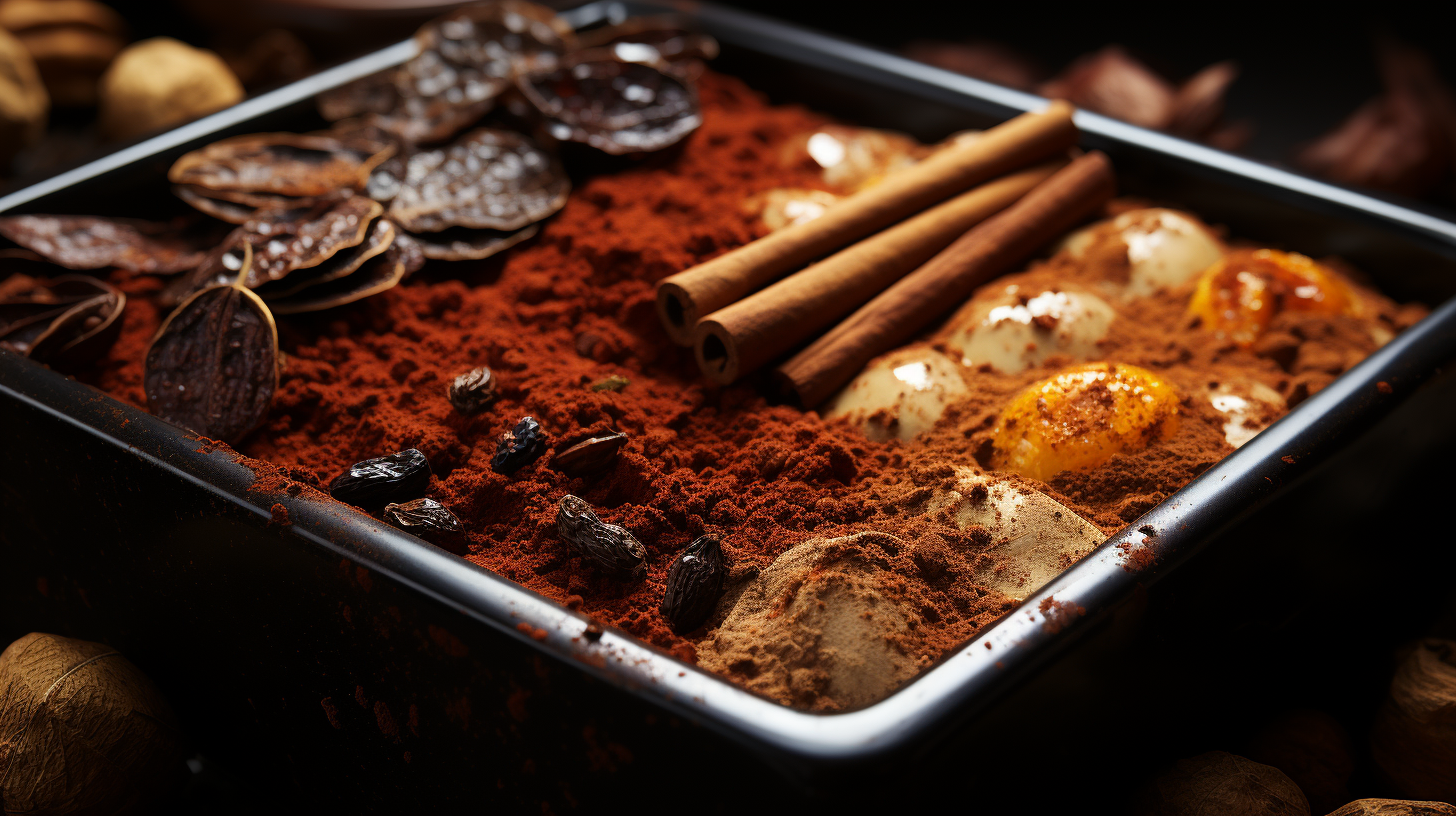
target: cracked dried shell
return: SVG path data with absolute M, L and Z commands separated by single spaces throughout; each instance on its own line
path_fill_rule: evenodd
M 610 577 L 625 581 L 640 581 L 646 577 L 646 549 L 626 528 L 602 522 L 587 503 L 578 497 L 569 494 L 560 499 L 556 521 L 558 534 L 571 548 Z

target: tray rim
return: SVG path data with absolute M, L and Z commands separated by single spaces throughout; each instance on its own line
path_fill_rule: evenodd
M 791 709 L 678 660 L 626 634 L 609 630 L 595 642 L 584 635 L 588 619 L 503 577 L 337 502 L 252 492 L 253 473 L 224 449 L 207 452 L 201 438 L 7 351 L 0 351 L 0 393 L 73 425 L 267 519 L 275 502 L 288 508 L 293 534 L 382 573 L 521 641 L 742 742 L 805 759 L 837 762 L 870 759 L 914 740 L 991 701 L 1088 631 L 1138 585 L 1163 576 L 1239 515 L 1257 507 L 1403 398 L 1456 349 L 1456 297 L 1391 342 L 1071 567 L 1009 614 L 884 700 L 856 711 L 820 714 Z M 595 2 L 563 13 L 577 27 L 630 14 L 671 11 L 686 15 L 711 31 L 751 34 L 756 50 L 1006 116 L 1041 106 L 1044 100 L 764 17 L 703 3 Z M 1456 258 L 1456 224 L 1377 198 L 1079 110 L 1075 121 L 1091 139 L 1127 143 L 1246 181 L 1408 231 Z M 407 40 L 269 92 L 0 198 L 1 213 L 303 101 L 329 88 L 398 64 L 417 53 L 413 40 Z M 1051 624 L 1039 607 L 1049 599 L 1085 610 L 1068 625 Z M 1153 548 L 1159 565 L 1143 572 L 1129 571 L 1126 549 Z M 1390 394 L 1374 387 L 1378 381 L 1391 383 Z M 1220 524 L 1194 519 L 1211 514 Z

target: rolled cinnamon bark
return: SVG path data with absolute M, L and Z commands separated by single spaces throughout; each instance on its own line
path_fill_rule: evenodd
M 814 408 L 856 375 L 870 359 L 909 340 L 938 317 L 943 316 L 969 297 L 975 287 L 1026 259 L 1040 247 L 1081 220 L 1114 195 L 1115 184 L 1110 162 L 1102 152 L 1092 152 L 1072 162 L 1004 211 L 978 225 L 918 269 L 905 276 L 775 371 L 786 391 L 796 397 L 805 408 Z
M 657 299 L 658 313 L 671 339 L 682 345 L 692 345 L 698 319 L 740 299 L 789 272 L 988 179 L 1054 157 L 1072 147 L 1077 138 L 1070 105 L 1054 100 L 1041 112 L 1024 114 L 984 132 L 979 138 L 942 150 L 917 164 L 892 174 L 880 183 L 836 203 L 817 219 L 778 231 L 658 282 Z
M 988 182 L 846 248 L 832 256 L 705 317 L 697 325 L 694 346 L 698 364 L 708 378 L 724 386 L 761 367 L 826 328 L 930 258 L 975 225 L 1007 207 L 1068 163 L 1058 160 Z

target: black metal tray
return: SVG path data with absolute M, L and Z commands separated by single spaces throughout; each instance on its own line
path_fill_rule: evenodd
M 1456 354 L 1456 226 L 1412 210 L 1088 113 L 1077 114 L 1085 145 L 1109 152 L 1124 191 L 1190 208 L 1239 236 L 1350 260 L 1392 296 L 1442 305 L 1413 327 L 1073 567 L 1007 617 L 887 700 L 850 714 L 813 715 L 778 706 L 615 632 L 589 641 L 583 618 L 477 566 L 341 505 L 253 490 L 252 471 L 179 429 L 9 353 L 0 352 L 0 639 L 36 628 L 109 642 L 158 679 L 201 748 L 264 790 L 290 784 L 344 807 L 499 801 L 532 807 L 602 801 L 631 784 L 636 794 L 674 794 L 718 776 L 722 795 L 833 796 L 844 780 L 885 769 L 925 781 L 922 790 L 1000 778 L 1017 745 L 1044 745 L 1086 725 L 1080 750 L 1120 744 L 1115 725 L 1146 718 L 1109 716 L 1101 691 L 1138 666 L 1163 682 L 1189 682 L 1188 660 L 1157 643 L 1157 633 L 1214 633 L 1197 604 L 1237 597 L 1227 620 L 1259 620 L 1290 599 L 1319 597 L 1308 589 L 1431 562 L 1419 549 L 1377 567 L 1323 560 L 1353 557 L 1351 546 L 1331 546 L 1323 555 L 1234 525 L 1333 456 L 1348 476 L 1352 457 L 1402 453 L 1390 444 L 1352 444 Z M 696 3 L 677 9 L 724 44 L 716 70 L 737 74 L 780 101 L 797 101 L 857 123 L 895 128 L 928 140 L 1037 107 L 1039 99 L 747 14 Z M 414 46 L 402 42 L 0 199 L 0 212 L 139 212 L 168 201 L 164 169 L 183 151 L 232 133 L 318 125 L 309 101 L 317 92 L 408 59 Z M 1150 625 L 1148 588 L 1214 541 L 1220 554 L 1168 583 L 1177 589 Z M 568 13 L 579 27 L 663 6 L 596 2 Z M 1052 595 L 1086 610 L 1069 627 L 1048 627 L 1037 604 Z M 1403 409 L 1402 428 L 1446 410 L 1425 395 Z M 1085 759 L 1050 760 L 1042 756 L 1063 780 L 1095 776 Z M 1138 573 L 1117 545 L 1151 546 L 1158 564 Z M 756 774 L 751 789 L 728 781 L 737 772 Z

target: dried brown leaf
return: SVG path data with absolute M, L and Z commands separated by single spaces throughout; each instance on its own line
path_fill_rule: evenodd
M 262 133 L 224 139 L 184 155 L 170 169 L 168 179 L 175 184 L 195 185 L 216 193 L 227 192 L 255 193 L 290 196 L 322 196 L 346 189 L 363 189 L 372 169 L 389 157 L 392 148 L 371 154 L 329 136 L 282 133 Z
M 558 140 L 584 142 L 613 155 L 653 151 L 675 144 L 698 127 L 703 120 L 694 88 L 665 67 L 622 61 L 607 51 L 598 50 L 576 54 L 558 69 L 525 76 L 517 83 L 526 97 L 547 119 L 547 131 Z
M 390 218 L 411 232 L 436 232 L 453 227 L 484 228 L 507 231 L 519 229 L 555 213 L 564 205 L 571 185 L 561 164 L 520 133 L 482 128 L 469 133 L 448 147 L 416 153 L 406 160 L 399 186 L 389 206 Z
M 0 218 L 0 234 L 59 265 L 72 269 L 97 269 L 116 267 L 135 272 L 172 274 L 196 267 L 203 255 L 192 243 L 166 225 L 128 219 L 117 219 L 88 216 L 22 215 Z
M 359 244 L 341 251 L 317 266 L 292 274 L 284 281 L 276 281 L 264 284 L 255 290 L 267 301 L 289 297 L 308 288 L 340 279 L 356 272 L 365 262 L 389 249 L 396 237 L 396 227 L 386 219 L 377 217 L 370 226 L 364 241 Z
M 0 343 L 57 369 L 74 369 L 99 357 L 115 342 L 121 327 L 121 316 L 126 304 L 126 295 L 108 283 L 88 276 L 66 275 L 45 279 L 16 274 L 9 277 L 0 286 Z
M 424 258 L 439 260 L 480 260 L 499 253 L 532 237 L 539 231 L 539 224 L 533 224 L 522 229 L 511 232 L 484 229 L 456 228 L 434 233 L 407 234 L 413 240 Z
M 392 288 L 402 281 L 407 274 L 403 253 L 392 245 L 389 250 L 368 260 L 354 273 L 346 277 L 316 286 L 312 286 L 294 295 L 271 302 L 270 305 L 274 313 L 283 315 L 317 311 L 344 305 L 375 295 Z

